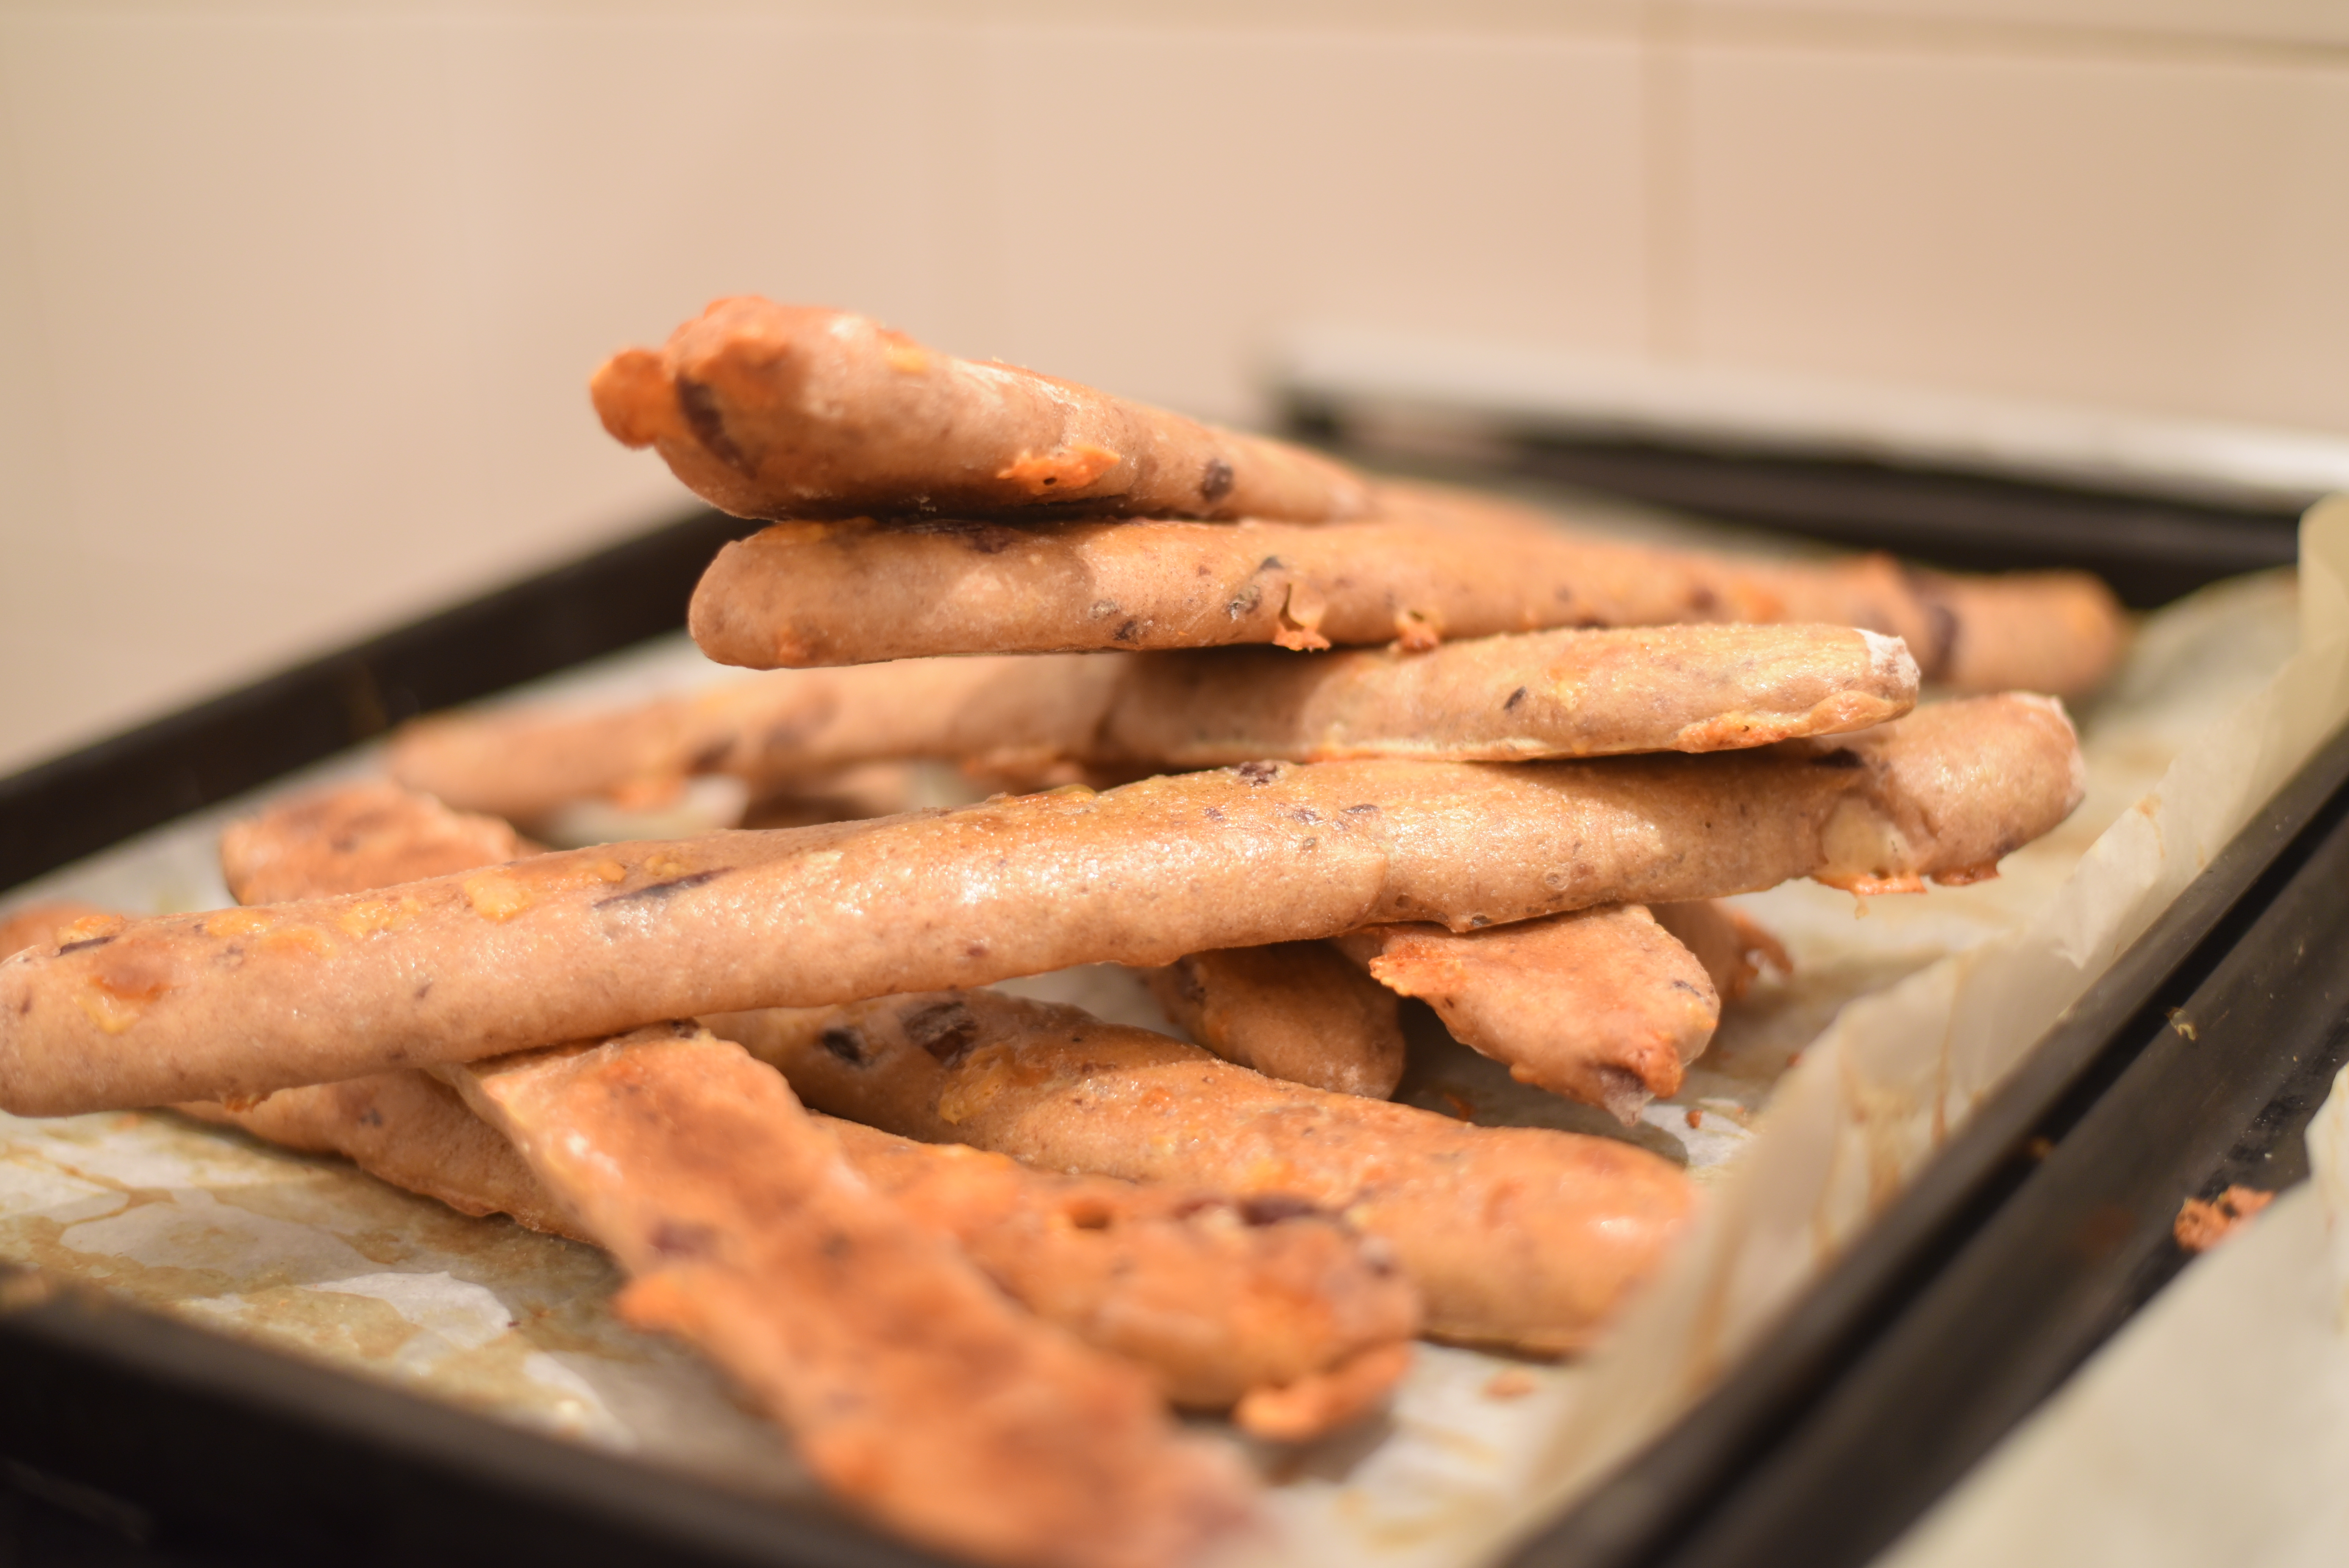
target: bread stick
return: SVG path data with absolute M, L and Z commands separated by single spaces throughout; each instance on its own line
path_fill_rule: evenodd
M 1337 947 L 1392 991 L 1429 1002 L 1455 1039 L 1509 1067 L 1512 1078 L 1606 1109 L 1630 1126 L 1649 1100 L 1678 1092 L 1685 1065 L 1699 1057 L 1719 1023 L 1720 997 L 1702 965 L 1638 903 L 1618 903 L 1464 934 L 1424 923 L 1372 926 L 1340 937 Z
M 630 448 L 654 447 L 681 481 L 713 504 L 741 518 L 843 517 L 891 514 L 1270 517 L 1307 521 L 1359 514 L 1368 505 L 1369 485 L 1342 465 L 1290 445 L 1222 430 L 1078 385 L 999 363 L 974 363 L 939 353 L 861 315 L 740 297 L 719 300 L 674 333 L 662 351 L 630 349 L 613 357 L 593 377 L 592 396 L 606 431 Z
M 866 762 L 917 758 L 985 759 L 1000 755 L 1082 755 L 1098 728 L 1124 662 L 1112 657 L 979 657 L 906 661 L 833 670 L 775 671 L 724 686 L 617 707 L 565 712 L 532 709 L 438 715 L 411 722 L 394 736 L 386 762 L 396 780 L 464 809 L 533 822 L 572 800 L 670 791 L 689 776 L 717 773 L 743 779 L 756 799 L 797 781 Z
M 1385 1389 L 1369 1389 L 1361 1357 L 1410 1341 L 1420 1325 L 1418 1293 L 1390 1265 L 1366 1262 L 1360 1240 L 1327 1213 L 1232 1200 L 1199 1184 L 1135 1183 L 1106 1176 L 1060 1174 L 957 1143 L 926 1143 L 846 1120 L 828 1122 L 856 1171 L 914 1218 L 953 1237 L 1015 1299 L 1094 1346 L 1143 1364 L 1174 1404 L 1209 1410 L 1242 1406 L 1238 1422 L 1259 1436 L 1294 1441 L 1330 1429 L 1307 1429 L 1298 1404 L 1309 1399 L 1330 1425 L 1361 1414 L 1362 1404 L 1331 1398 L 1333 1378 L 1374 1404 Z M 1246 1411 L 1252 1396 L 1260 1408 L 1282 1408 L 1271 1429 L 1258 1430 Z M 1385 1354 L 1375 1361 L 1399 1377 L 1410 1358 Z
M 451 1088 L 425 1073 L 408 1069 L 336 1083 L 283 1089 L 252 1104 L 231 1108 L 213 1102 L 189 1102 L 172 1108 L 203 1120 L 234 1126 L 264 1140 L 302 1151 L 340 1155 L 388 1184 L 430 1198 L 470 1216 L 503 1213 L 532 1229 L 585 1243 L 595 1239 L 557 1202 L 552 1201 L 506 1140 L 472 1113 Z
M 1933 678 L 1960 691 L 2038 690 L 2073 696 L 2095 691 L 2113 671 L 2126 648 L 2127 627 L 2116 600 L 2099 579 L 2076 572 L 2014 573 L 1988 578 L 1920 572 L 1910 573 L 1910 581 L 1938 630 Z
M 723 548 L 695 591 L 689 623 L 696 642 L 717 662 L 755 668 L 849 664 L 940 654 L 1143 650 L 1272 644 L 1293 650 L 1465 638 L 1557 628 L 1702 623 L 1823 624 L 1862 627 L 1904 640 L 1926 678 L 1982 691 L 2021 687 L 2075 696 L 2099 685 L 2120 654 L 2125 628 L 2116 602 L 2098 580 L 2077 573 L 1969 579 L 1910 573 L 1885 555 L 1789 562 L 1737 560 L 1572 533 L 1538 513 L 1478 498 L 1387 488 L 1377 514 L 1334 524 L 1091 521 L 1024 528 L 985 522 L 784 522 Z
M 233 822 L 222 831 L 220 851 L 223 878 L 239 904 L 250 905 L 365 891 L 510 861 L 538 851 L 505 821 L 451 810 L 441 802 L 388 781 L 371 780 L 318 789 L 274 804 L 254 817 Z
M 1385 643 L 1404 635 L 1463 638 L 1551 628 L 1777 619 L 1769 598 L 1724 604 L 1662 552 L 1580 538 L 1531 522 L 1446 520 L 1422 510 L 1328 524 L 1082 521 L 1032 528 L 985 522 L 798 521 L 777 524 L 722 548 L 695 590 L 688 618 L 693 639 L 716 662 L 757 668 L 855 664 L 926 655 L 1172 649 L 1270 643 L 1297 651 Z
M 1143 976 L 1169 1019 L 1219 1057 L 1271 1077 L 1337 1092 L 1385 1099 L 1393 1094 L 1404 1067 L 1404 1043 L 1394 996 L 1323 942 L 1300 942 L 1194 953 Z
M 1178 1563 L 1248 1512 L 1248 1486 L 1228 1460 L 1174 1430 L 1145 1373 L 1089 1347 L 1009 1302 L 947 1240 L 875 1192 L 847 1166 L 834 1133 L 808 1118 L 781 1079 L 732 1045 L 685 1026 L 658 1026 L 591 1047 L 564 1047 L 447 1070 L 475 1111 L 514 1143 L 537 1176 L 635 1277 L 616 1305 L 630 1322 L 684 1336 L 727 1370 L 787 1428 L 805 1462 L 836 1496 L 915 1540 L 988 1563 L 1131 1568 Z
M 927 1141 L 961 1140 L 1046 1168 L 1185 1182 L 1340 1212 L 1359 1229 L 1385 1242 L 1425 1297 L 1428 1332 L 1445 1338 L 1557 1353 L 1583 1346 L 1627 1291 L 1652 1267 L 1682 1222 L 1690 1202 L 1687 1180 L 1670 1163 L 1629 1144 L 1543 1130 L 1476 1128 L 1407 1107 L 1273 1080 L 1161 1035 L 1103 1024 L 1082 1012 L 980 991 L 890 997 L 839 1008 L 766 1011 L 710 1021 L 783 1071 L 809 1103 Z M 843 1036 L 853 1051 L 825 1042 Z
M 1756 921 L 1733 906 L 1713 900 L 1650 905 L 1650 912 L 1659 925 L 1689 951 L 1704 969 L 1723 1004 L 1743 998 L 1765 965 L 1783 975 L 1793 973 L 1793 963 L 1785 946 Z
M 1096 749 L 1100 755 L 1194 769 L 1265 758 L 1308 761 L 1376 756 L 1449 760 L 1526 760 L 1669 750 L 1696 752 L 1759 746 L 1795 737 L 1847 732 L 1894 719 L 1915 706 L 1918 667 L 1899 640 L 1845 626 L 1686 625 L 1613 630 L 1565 630 L 1448 642 L 1429 651 L 1352 650 L 1299 656 L 1268 648 L 1226 648 L 1136 656 L 1109 707 Z
M 645 1019 L 771 1006 L 813 1006 L 1110 962 L 1153 967 L 1194 952 L 1334 935 L 1364 925 L 1431 919 L 1462 931 L 1604 903 L 1713 898 L 1806 874 L 1839 886 L 1881 892 L 1992 874 L 1999 858 L 2062 820 L 2085 782 L 2071 726 L 2052 700 L 2002 696 L 1936 706 L 1861 736 L 1729 753 L 1536 764 L 1275 763 L 1150 779 L 1097 794 L 1079 789 L 864 822 L 574 851 L 359 894 L 131 923 L 116 932 L 0 959 L 0 1108 L 35 1116 L 225 1098 L 619 1032 Z
M 1915 703 L 1917 667 L 1898 640 L 1843 626 L 1683 626 L 1526 634 L 1449 643 L 1419 654 L 1360 649 L 1301 657 L 1260 648 L 909 659 L 833 669 L 772 670 L 727 686 L 600 710 L 458 712 L 413 721 L 394 737 L 387 761 L 397 780 L 460 808 L 535 823 L 571 800 L 666 797 L 697 773 L 740 777 L 757 797 L 860 764 L 906 758 L 960 760 L 976 772 L 1064 764 L 1138 777 L 1159 769 L 1374 756 L 1507 760 L 1749 747 L 1802 735 L 1847 731 L 1897 717 Z
M 1418 1327 L 1418 1298 L 1404 1279 L 1366 1263 L 1355 1243 L 1329 1217 L 1255 1210 L 1205 1191 L 1046 1172 L 959 1145 L 930 1145 L 820 1116 L 858 1175 L 919 1222 L 951 1238 L 1011 1297 L 1094 1346 L 1141 1365 L 1173 1403 L 1214 1411 L 1242 1406 L 1242 1428 L 1271 1440 L 1304 1441 L 1361 1417 L 1408 1367 L 1408 1356 L 1371 1355 L 1408 1342 Z M 530 1228 L 591 1243 L 596 1239 L 543 1190 L 514 1148 L 430 1074 L 411 1070 L 280 1092 L 241 1110 L 200 1101 L 173 1109 L 299 1151 L 341 1155 L 378 1179 L 472 1216 L 503 1212 Z M 1371 1387 L 1371 1367 L 1390 1367 L 1387 1384 Z
M 1370 1264 L 1340 1226 L 1326 1217 L 1252 1211 L 1203 1189 L 1153 1186 L 1040 1171 L 958 1145 L 929 1145 L 820 1116 L 859 1175 L 919 1222 L 953 1239 L 1009 1295 L 1094 1346 L 1140 1364 L 1173 1403 L 1214 1411 L 1240 1406 L 1243 1429 L 1272 1440 L 1300 1441 L 1335 1429 L 1376 1406 L 1409 1363 L 1385 1352 L 1416 1333 L 1418 1298 L 1402 1276 Z M 278 1092 L 243 1109 L 199 1101 L 173 1109 L 303 1152 L 340 1154 L 377 1178 L 472 1216 L 503 1212 L 530 1228 L 591 1243 L 596 1239 L 546 1193 L 515 1149 L 429 1073 L 410 1070 Z M 1388 1383 L 1372 1387 L 1368 1371 L 1390 1367 Z

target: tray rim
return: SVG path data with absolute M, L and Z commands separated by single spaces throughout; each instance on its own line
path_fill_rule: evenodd
M 691 587 L 719 544 L 755 526 L 707 510 L 0 779 L 0 900 L 25 882 L 337 753 L 417 712 L 477 698 L 681 628 Z M 2319 810 L 2349 794 L 2349 736 L 2320 752 L 2114 966 L 1827 1274 L 1801 1296 L 1786 1320 L 1690 1412 L 1523 1545 L 1515 1562 L 1661 1563 L 1691 1537 L 1692 1477 L 1712 1476 L 1713 1492 L 1759 1458 L 1754 1435 L 1787 1419 L 1789 1382 L 1821 1396 L 1819 1353 L 1840 1346 L 1847 1367 L 1885 1325 L 1886 1292 L 1917 1285 L 1918 1247 L 1953 1247 L 1998 1208 L 1997 1181 L 2013 1176 L 2017 1126 L 2036 1124 L 2109 1045 L 2079 1044 L 2058 1062 L 2048 1048 L 2111 1014 L 2117 1029 L 2208 944 Z M 340 1452 L 378 1449 L 398 1459 L 398 1494 L 413 1505 L 419 1484 L 466 1487 L 463 1470 L 434 1464 L 492 1444 L 527 1457 L 500 1469 L 509 1500 L 544 1520 L 603 1520 L 616 1542 L 658 1529 L 664 1548 L 706 1561 L 842 1564 L 942 1562 L 834 1514 L 805 1513 L 610 1455 L 122 1305 L 26 1284 L 33 1276 L 0 1265 L 0 1365 L 29 1352 L 145 1377 L 153 1388 L 272 1430 L 328 1434 L 336 1409 L 367 1417 L 339 1435 Z M 39 1421 L 0 1421 L 0 1451 L 100 1486 L 120 1483 L 68 1442 L 32 1452 L 22 1439 Z M 2315 805 L 2306 799 L 2321 761 L 2333 769 Z M 578 1488 L 559 1481 L 573 1468 L 608 1482 Z M 678 1533 L 668 1526 L 704 1518 L 717 1524 Z M 242 1367 L 246 1383 L 213 1376 Z

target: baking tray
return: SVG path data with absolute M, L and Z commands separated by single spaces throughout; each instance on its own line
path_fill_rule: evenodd
M 1288 434 L 1378 467 L 1413 461 L 1464 438 L 1475 455 L 1465 463 L 1477 480 L 1509 478 L 1622 498 L 1844 546 L 1878 550 L 1959 571 L 2074 568 L 2097 573 L 2133 608 L 2154 608 L 2220 578 L 2293 562 L 2298 506 L 2108 490 L 1981 471 L 1908 466 L 1823 453 L 1755 450 L 1606 437 L 1534 419 L 1467 418 L 1432 442 L 1426 424 L 1381 416 L 1375 407 L 1324 390 L 1289 394 L 1284 418 Z
M 2303 881 L 2326 823 L 2338 827 L 2349 757 L 2337 744 L 2205 875 L 1874 1230 L 1711 1398 L 1520 1555 L 1537 1563 L 1714 1562 L 1804 1542 L 1803 1560 L 1859 1561 L 1909 1521 L 2159 1281 L 2176 1198 L 2210 1184 L 2218 1159 L 2290 1111 L 2273 1087 L 2285 1037 L 2225 1064 L 2225 1096 L 2192 1099 L 2189 1135 L 2163 1151 L 2215 1146 L 2212 1159 L 2137 1166 L 2136 1206 L 2116 1223 L 2089 1139 L 2106 1101 L 2130 1088 L 2159 1104 L 2179 1067 L 2160 1051 L 2167 1007 L 2203 1004 L 2198 988 L 2267 952 L 2261 922 Z M 909 1563 L 930 1561 L 821 1507 L 777 1504 L 556 1440 L 73 1291 L 49 1295 L 24 1276 L 0 1276 L 0 1470 L 16 1519 L 42 1519 L 66 1561 L 178 1562 L 502 1560 L 559 1553 L 582 1563 Z M 747 525 L 708 512 L 0 782 L 0 887 L 13 884 L 338 752 L 411 714 L 477 697 L 677 628 L 692 583 L 719 543 Z M 2046 1273 L 2040 1286 L 2075 1291 L 2095 1310 L 2058 1322 L 2024 1313 L 1992 1314 L 2008 1336 L 1978 1350 L 2017 1376 L 1965 1377 L 1920 1406 L 1906 1326 L 1939 1309 L 1987 1334 L 1960 1290 L 2044 1249 L 2061 1255 L 2067 1215 L 2094 1214 L 2103 1252 Z M 1929 1441 L 1878 1446 L 1874 1423 L 1897 1419 Z M 1875 1488 L 1855 1514 L 1852 1488 Z

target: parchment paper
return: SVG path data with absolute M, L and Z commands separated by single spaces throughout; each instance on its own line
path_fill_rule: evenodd
M 2261 699 L 2294 645 L 2294 593 L 2286 574 L 2222 583 L 2150 619 L 2113 690 L 2081 717 L 2090 765 L 2089 801 L 2064 829 L 2009 859 L 1998 882 L 1867 903 L 1802 883 L 1739 901 L 1786 940 L 1796 966 L 1733 1009 L 1680 1098 L 1651 1106 L 1634 1136 L 1715 1188 L 1700 1235 L 1603 1353 L 1579 1365 L 1552 1366 L 1428 1346 L 1386 1422 L 1300 1452 L 1248 1449 L 1271 1484 L 1278 1535 L 1253 1554 L 1285 1563 L 1469 1563 L 1485 1560 L 1548 1516 L 1608 1462 L 1671 1418 L 1873 1211 L 1999 1072 L 2039 1032 L 2034 1008 L 2088 976 L 2185 879 L 2157 854 L 2141 892 L 2116 891 L 2141 870 L 2156 820 L 2178 851 L 2223 841 L 2226 810 L 2248 811 L 2287 770 L 2311 719 L 2254 716 L 2341 703 L 2341 681 L 2287 672 L 2288 695 Z M 616 1277 L 600 1253 L 496 1221 L 470 1221 L 378 1183 L 337 1161 L 285 1154 L 231 1133 L 155 1114 L 0 1121 L 0 1254 L 236 1335 L 741 1488 L 799 1491 L 806 1485 L 781 1441 L 688 1354 L 617 1325 L 604 1305 Z M 226 903 L 212 855 L 219 828 L 259 796 L 186 819 L 10 894 L 9 903 L 67 895 L 145 913 Z M 1620 1136 L 1610 1118 L 1513 1083 L 1504 1070 L 1451 1042 L 1423 1006 L 1407 1005 L 1413 1054 L 1403 1098 L 1447 1114 Z M 678 638 L 589 666 L 514 696 L 592 698 L 723 679 Z M 1131 975 L 1098 967 L 1007 985 L 1156 1028 L 1164 1021 Z M 2261 742 L 2196 753 L 2203 779 L 2149 814 L 2132 810 L 2182 747 L 2216 722 Z M 699 789 L 657 820 L 592 820 L 582 832 L 695 831 L 740 806 L 722 788 Z M 369 748 L 261 792 L 270 795 L 375 769 Z M 2033 919 L 2063 964 L 2017 960 L 2013 933 Z M 2327 576 L 2300 607 L 2324 624 L 2349 624 L 2349 605 L 2320 614 Z M 2085 853 L 2106 870 L 2089 895 L 2066 883 Z M 958 780 L 931 772 L 925 799 L 954 799 Z M 2003 977 L 2021 962 L 2029 994 Z

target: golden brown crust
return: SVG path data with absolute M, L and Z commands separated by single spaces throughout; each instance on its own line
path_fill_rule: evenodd
M 1793 962 L 1785 948 L 1766 928 L 1733 906 L 1715 901 L 1653 904 L 1649 909 L 1658 924 L 1689 950 L 1703 967 L 1724 1005 L 1743 997 L 1765 965 L 1783 975 L 1792 974 Z
M 1408 1343 L 1419 1327 L 1418 1294 L 1400 1274 L 1367 1260 L 1358 1241 L 1330 1215 L 1238 1202 L 1202 1188 L 1039 1171 L 1003 1156 L 960 1145 L 917 1142 L 851 1121 L 828 1122 L 858 1173 L 916 1220 L 957 1239 L 979 1268 L 1018 1301 L 1091 1344 L 1143 1365 L 1174 1403 L 1216 1410 L 1259 1397 L 1282 1411 L 1278 1433 L 1242 1421 L 1255 1434 L 1293 1441 L 1320 1435 L 1371 1408 L 1409 1366 L 1408 1353 L 1374 1355 Z M 1311 1388 L 1330 1377 L 1361 1398 L 1351 1406 Z M 1388 1369 L 1387 1383 L 1373 1387 L 1371 1367 Z M 1323 1422 L 1309 1429 L 1308 1405 Z
M 253 905 L 369 890 L 513 860 L 534 851 L 505 821 L 450 810 L 440 801 L 388 781 L 374 780 L 324 789 L 274 803 L 254 817 L 231 823 L 222 833 L 220 851 L 224 879 L 239 904 Z
M 1194 953 L 1143 976 L 1169 1019 L 1218 1057 L 1268 1076 L 1330 1090 L 1382 1099 L 1392 1097 L 1404 1067 L 1404 1044 L 1394 995 L 1365 976 L 1325 942 L 1301 942 Z
M 1177 1435 L 1140 1369 L 1086 1347 L 1005 1299 L 947 1240 L 877 1194 L 846 1165 L 833 1132 L 807 1117 L 781 1079 L 727 1041 L 659 1026 L 620 1039 L 448 1070 L 471 1105 L 520 1149 L 536 1174 L 637 1279 L 620 1304 L 629 1320 L 682 1335 L 727 1369 L 790 1430 L 804 1460 L 834 1494 L 917 1541 L 987 1563 L 1129 1568 L 1176 1563 L 1247 1513 L 1247 1486 L 1227 1460 Z
M 1466 493 L 1389 485 L 1376 514 L 1333 524 L 1082 521 L 1020 527 L 980 521 L 787 522 L 724 547 L 696 590 L 689 621 L 694 638 L 714 660 L 755 668 L 847 664 L 939 654 L 1173 649 L 1270 644 L 1296 650 L 1478 637 L 1556 628 L 1702 623 L 1819 624 L 1861 627 L 1904 640 L 1926 677 L 1980 691 L 2013 686 L 2072 696 L 2095 687 L 2118 658 L 2123 624 L 2112 594 L 2092 577 L 2057 573 L 2012 579 L 1920 577 L 1883 555 L 1790 563 L 1738 560 L 1573 534 L 1541 514 Z
M 77 935 L 95 936 L 127 923 L 127 918 L 92 903 L 76 900 L 52 900 L 21 906 L 0 917 L 0 958 L 31 947 L 57 945 L 75 940 Z M 73 934 L 62 934 L 69 928 L 80 928 Z
M 1537 1129 L 1470 1127 L 1420 1109 L 1272 1080 L 1163 1036 L 1103 1024 L 1081 1012 L 982 992 L 889 997 L 843 1007 L 744 1014 L 712 1021 L 787 1075 L 809 1103 L 927 1141 L 967 1141 L 1045 1168 L 1190 1182 L 1269 1201 L 1284 1199 L 1342 1212 L 1359 1230 L 1386 1242 L 1424 1295 L 1429 1333 L 1556 1353 L 1581 1347 L 1678 1233 L 1691 1202 L 1686 1178 L 1662 1160 L 1628 1144 Z M 854 1057 L 823 1043 L 828 1031 L 853 1036 Z
M 1223 430 L 1090 388 L 999 363 L 973 363 L 938 353 L 861 315 L 742 297 L 719 300 L 674 333 L 662 351 L 626 350 L 597 371 L 590 388 L 606 431 L 629 447 L 654 446 L 679 480 L 712 503 L 740 517 L 778 518 L 885 515 L 1274 517 L 1309 521 L 1356 515 L 1368 506 L 1369 485 L 1344 466 L 1294 446 Z
M 1338 939 L 1340 949 L 1392 991 L 1428 1001 L 1456 1039 L 1508 1067 L 1515 1078 L 1607 1109 L 1629 1126 L 1649 1100 L 1678 1092 L 1685 1065 L 1700 1056 L 1719 1021 L 1720 997 L 1702 964 L 1638 904 L 1612 904 L 1465 934 L 1423 923 L 1371 926 Z
M 1804 875 L 1875 892 L 1984 869 L 2068 813 L 2082 784 L 2075 737 L 2054 704 L 2012 696 L 1942 705 L 1839 743 L 1806 740 L 1754 751 L 1522 765 L 1373 761 L 1248 767 L 1145 780 L 1100 794 L 1072 789 L 868 822 L 581 850 L 365 893 L 256 909 L 158 917 L 69 948 L 36 947 L 0 963 L 0 1104 L 19 1114 L 56 1114 L 237 1096 L 616 1032 L 646 1019 L 767 1006 L 808 1006 L 1034 974 L 1093 961 L 1158 965 L 1192 952 L 1332 935 L 1364 925 L 1431 919 L 1464 930 L 1609 903 L 1713 898 Z

